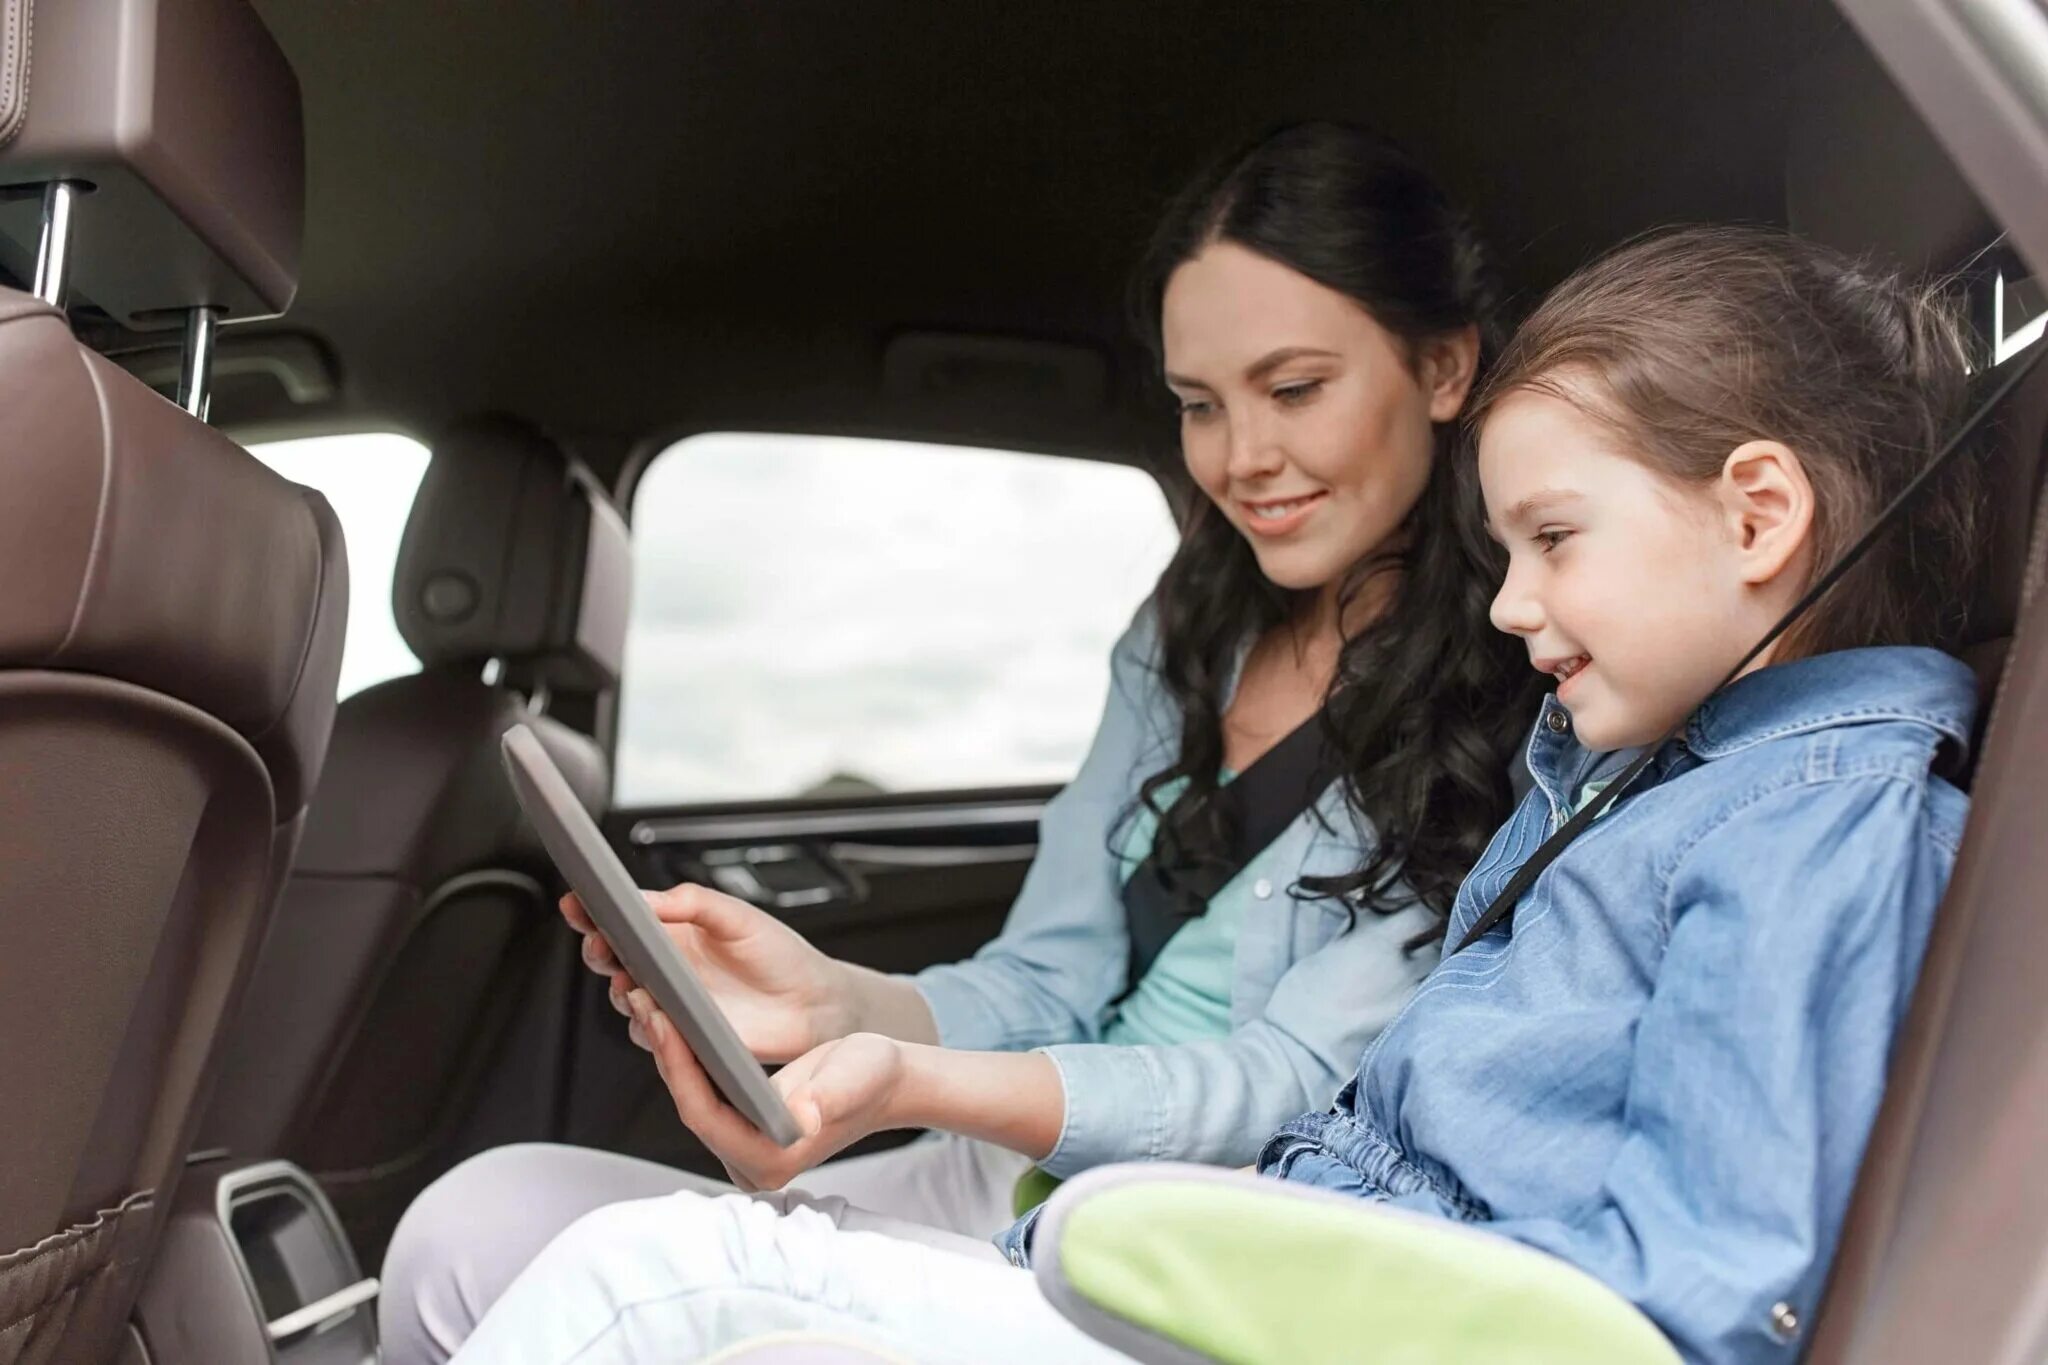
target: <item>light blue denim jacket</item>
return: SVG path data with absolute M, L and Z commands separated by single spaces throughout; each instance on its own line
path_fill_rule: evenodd
M 1961 834 L 1967 799 L 1929 771 L 1939 744 L 1966 742 L 1975 696 L 1969 669 L 1931 649 L 1850 650 L 1763 669 L 1712 700 L 1633 788 L 1530 887 L 1511 923 L 1445 961 L 1370 1048 L 1333 1109 L 1291 1121 L 1260 1152 L 1261 1171 L 1477 1224 L 1575 1263 L 1637 1304 L 1692 1362 L 1791 1362 L 1818 1302 L 1886 1075 L 1887 1058 Z M 1516 869 L 1566 816 L 1585 781 L 1613 764 L 1574 743 L 1566 712 L 1551 698 L 1529 744 L 1533 789 L 1460 890 L 1448 941 L 1454 944 Z
M 1369 837 L 1336 784 L 1216 895 L 1246 902 L 1234 957 L 1229 1034 L 1209 1040 L 1168 1046 L 1111 1045 L 1099 1041 L 1126 984 L 1129 943 L 1120 887 L 1130 867 L 1112 851 L 1112 842 L 1144 779 L 1168 765 L 1178 748 L 1179 714 L 1155 676 L 1157 634 L 1150 609 L 1141 612 L 1113 650 L 1111 691 L 1097 734 L 1078 774 L 1043 812 L 1038 853 L 1001 934 L 967 962 L 931 967 L 912 978 L 931 1008 L 943 1045 L 966 1050 L 1043 1050 L 1058 1068 L 1066 1097 L 1062 1132 L 1042 1168 L 1061 1177 L 1114 1160 L 1175 1159 L 1241 1166 L 1253 1159 L 1261 1139 L 1291 1115 L 1330 1103 L 1362 1049 L 1400 1008 L 1435 961 L 1435 951 L 1407 952 L 1403 945 L 1431 923 L 1424 907 L 1350 916 L 1341 904 L 1287 894 L 1299 877 L 1348 873 L 1361 866 Z

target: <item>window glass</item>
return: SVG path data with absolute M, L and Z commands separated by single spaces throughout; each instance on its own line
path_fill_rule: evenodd
M 636 578 L 620 710 L 616 800 L 625 806 L 1064 782 L 1077 770 L 1106 696 L 1109 650 L 1171 555 L 1176 539 L 1165 497 L 1152 477 L 1134 468 L 1085 460 L 874 440 L 710 433 L 686 439 L 656 458 L 637 487 L 633 511 Z
M 259 460 L 289 479 L 320 491 L 333 507 L 345 534 L 349 564 L 350 605 L 339 692 L 343 698 L 383 680 L 417 671 L 419 661 L 400 637 L 391 607 L 393 574 L 403 530 L 430 454 L 418 441 L 392 433 L 365 433 L 256 444 L 247 447 Z

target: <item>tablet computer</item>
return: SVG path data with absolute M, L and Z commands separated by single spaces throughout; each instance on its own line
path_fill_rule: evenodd
M 802 1136 L 798 1125 L 757 1059 L 749 1052 L 669 936 L 630 875 L 529 727 L 516 724 L 502 736 L 503 751 L 514 792 L 549 854 L 627 971 L 676 1026 L 724 1098 L 759 1130 L 786 1148 Z

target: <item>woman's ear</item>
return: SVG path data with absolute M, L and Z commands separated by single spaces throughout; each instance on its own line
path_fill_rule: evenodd
M 1477 325 L 1468 325 L 1463 329 L 1434 338 L 1424 343 L 1419 356 L 1419 376 L 1429 399 L 1429 412 L 1432 422 L 1442 423 L 1454 420 L 1462 409 L 1473 383 L 1478 363 L 1480 345 Z
M 1815 505 L 1813 489 L 1801 462 L 1791 449 L 1778 441 L 1761 440 L 1743 443 L 1728 455 L 1716 490 L 1744 583 L 1758 587 L 1776 580 L 1790 567 L 1803 564 L 1809 554 Z

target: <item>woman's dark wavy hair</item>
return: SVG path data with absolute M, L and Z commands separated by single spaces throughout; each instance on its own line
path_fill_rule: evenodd
M 1514 641 L 1490 628 L 1487 609 L 1501 573 L 1496 548 L 1483 534 L 1469 462 L 1458 457 L 1459 429 L 1441 424 L 1430 478 L 1406 522 L 1405 547 L 1354 565 L 1341 588 L 1347 601 L 1379 573 L 1402 575 L 1390 606 L 1342 647 L 1326 714 L 1329 744 L 1340 758 L 1351 807 L 1368 819 L 1377 838 L 1364 865 L 1343 877 L 1301 878 L 1294 895 L 1332 896 L 1385 913 L 1407 905 L 1409 891 L 1441 916 L 1511 805 L 1509 763 L 1533 711 L 1535 684 Z M 1315 122 L 1282 129 L 1210 169 L 1174 200 L 1133 278 L 1130 301 L 1134 322 L 1156 359 L 1162 359 L 1161 310 L 1168 281 L 1179 267 L 1216 241 L 1244 246 L 1348 297 L 1409 347 L 1476 325 L 1481 339 L 1482 369 L 1502 340 L 1498 289 L 1476 231 L 1423 169 L 1391 141 L 1356 128 Z M 1182 715 L 1180 746 L 1172 764 L 1143 782 L 1138 799 L 1159 818 L 1157 867 L 1190 869 L 1222 863 L 1230 834 L 1215 800 L 1223 752 L 1223 693 L 1241 648 L 1288 619 L 1302 596 L 1267 579 L 1246 540 L 1207 498 L 1196 494 L 1177 551 L 1155 590 L 1160 679 Z M 1182 780 L 1186 794 L 1164 810 L 1158 794 Z M 1186 912 L 1202 908 L 1186 894 Z

